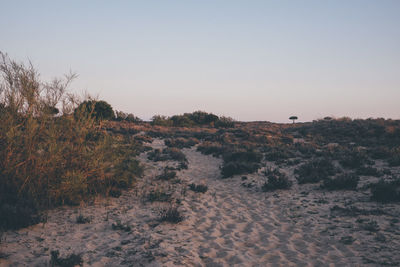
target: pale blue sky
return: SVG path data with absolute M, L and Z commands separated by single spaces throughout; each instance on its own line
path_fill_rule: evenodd
M 400 119 L 400 1 L 379 0 L 291 1 L 217 1 L 160 1 L 0 1 L 0 51 L 8 53 L 12 59 L 23 60 L 30 59 L 46 79 L 64 74 L 72 70 L 80 75 L 71 87 L 78 92 L 86 91 L 107 101 L 115 108 L 148 119 L 155 114 L 169 115 L 201 110 L 229 116 L 239 120 L 263 120 L 287 122 L 290 115 L 297 115 L 302 122 L 328 116 L 349 116 L 355 118 L 382 117 Z

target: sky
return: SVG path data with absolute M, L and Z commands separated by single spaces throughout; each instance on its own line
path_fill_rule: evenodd
M 400 1 L 382 0 L 299 0 L 251 1 L 224 0 L 97 1 L 40 1 L 0 0 L 0 50 L 16 61 L 31 61 L 46 81 L 72 71 L 79 75 L 69 89 L 79 94 L 86 92 L 110 103 L 114 109 L 130 113 L 148 121 L 155 114 L 172 115 L 201 110 L 243 121 L 256 121 L 291 122 L 287 119 L 293 115 L 299 116 L 299 121 L 309 121 L 327 116 L 359 118 L 379 117 L 400 119 Z

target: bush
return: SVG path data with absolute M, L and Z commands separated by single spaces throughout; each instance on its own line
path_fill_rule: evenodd
M 187 138 L 176 138 L 174 139 L 166 139 L 165 141 L 165 145 L 169 147 L 174 147 L 182 149 L 183 148 L 189 148 L 195 145 L 200 142 L 197 139 L 193 138 L 185 139 Z
M 51 266 L 69 267 L 73 267 L 77 265 L 82 266 L 83 264 L 82 254 L 72 254 L 63 258 L 60 258 L 60 254 L 58 250 L 54 250 L 56 251 L 51 251 L 51 258 L 50 262 Z
M 353 151 L 348 154 L 347 154 L 339 161 L 341 165 L 345 168 L 354 169 L 360 168 L 365 165 L 368 164 L 368 165 L 372 164 L 372 161 L 368 159 L 367 155 L 363 153 L 357 151 Z
M 161 202 L 169 202 L 171 199 L 171 194 L 165 192 L 159 189 L 155 189 L 157 190 L 151 190 L 147 196 L 147 200 L 150 202 L 160 201 Z
M 220 128 L 233 128 L 235 125 L 235 120 L 229 117 L 226 117 L 222 116 L 214 123 L 215 127 Z
M 261 189 L 265 192 L 269 191 L 273 191 L 279 189 L 289 189 L 292 185 L 292 183 L 285 174 L 281 172 L 277 169 L 271 170 L 273 169 L 267 169 L 264 173 L 264 174 L 268 180 L 263 185 Z
M 400 166 L 400 153 L 396 153 L 398 154 L 395 154 L 390 158 L 387 160 L 389 165 L 389 166 L 393 167 Z
M 84 101 L 76 108 L 74 112 L 74 116 L 79 119 L 81 117 L 86 117 L 90 116 L 96 119 L 97 120 L 107 120 L 114 119 L 115 115 L 111 105 L 104 101 L 92 100 L 87 100 L 85 101 Z
M 359 180 L 359 176 L 353 173 L 345 173 L 333 178 L 328 178 L 324 180 L 323 179 L 323 184 L 320 186 L 328 190 L 355 190 L 357 187 Z
M 205 193 L 208 189 L 208 186 L 204 185 L 197 185 L 193 183 L 191 184 L 189 184 L 190 191 L 191 190 L 195 192 L 201 193 Z
M 231 177 L 235 175 L 253 173 L 259 169 L 261 164 L 249 162 L 240 162 L 232 161 L 234 162 L 230 162 L 224 163 L 221 172 L 221 173 L 224 179 L 225 178 Z
M 161 151 L 159 149 L 155 149 L 155 150 L 148 153 L 148 159 L 155 161 L 162 161 L 173 160 L 181 162 L 187 162 L 186 155 L 177 148 L 166 148 Z
M 399 202 L 400 200 L 400 180 L 390 182 L 382 180 L 377 183 L 371 184 L 370 185 L 372 196 L 372 200 L 374 200 L 378 202 L 388 203 L 389 202 Z
M 171 206 L 163 208 L 159 211 L 159 221 L 162 222 L 178 223 L 182 221 L 183 221 L 184 218 L 180 213 L 177 207 L 175 206 Z
M 322 180 L 326 179 L 330 176 L 334 175 L 336 172 L 336 170 L 332 163 L 328 159 L 322 158 L 324 159 L 315 159 L 296 168 L 294 172 L 297 176 L 296 178 L 299 184 L 312 183 L 316 183 Z
M 221 173 L 224 178 L 231 177 L 237 174 L 241 174 L 252 173 L 256 171 L 260 168 L 260 162 L 262 158 L 262 154 L 254 151 L 232 151 L 234 152 L 224 154 L 223 157 L 224 162 L 222 168 Z
M 377 169 L 373 167 L 367 166 L 363 166 L 359 168 L 358 168 L 356 172 L 358 175 L 367 176 L 371 176 L 378 177 L 382 176 L 382 172 L 381 172 Z
M 205 142 L 203 142 L 203 143 L 197 146 L 197 151 L 201 152 L 202 154 L 209 155 L 218 156 L 223 154 L 226 150 L 226 148 L 217 143 Z
M 85 215 L 80 214 L 80 215 L 76 217 L 76 223 L 80 224 L 84 224 L 89 223 L 91 222 L 91 218 L 89 217 L 83 216 Z
M 175 171 L 171 171 L 166 169 L 164 169 L 163 173 L 156 177 L 161 180 L 170 180 L 176 177 L 176 173 Z
M 115 114 L 116 112 L 115 120 L 118 121 L 124 121 L 136 123 L 142 122 L 143 120 L 138 117 L 137 117 L 130 113 L 125 113 L 121 111 L 116 111 Z

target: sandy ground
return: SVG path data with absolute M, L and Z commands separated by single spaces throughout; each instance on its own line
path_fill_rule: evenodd
M 398 265 L 400 261 L 400 234 L 398 218 L 400 213 L 399 204 L 380 205 L 369 201 L 364 192 L 327 192 L 317 189 L 315 185 L 294 186 L 291 190 L 264 193 L 259 188 L 263 180 L 259 174 L 248 175 L 244 181 L 241 176 L 227 179 L 220 178 L 221 159 L 203 155 L 192 148 L 183 150 L 189 160 L 188 169 L 178 172 L 179 183 L 163 182 L 156 179 L 166 165 L 173 166 L 175 162 L 152 162 L 146 159 L 146 155 L 140 155 L 141 160 L 146 166 L 145 175 L 136 188 L 126 192 L 119 198 L 101 199 L 76 207 L 65 207 L 49 211 L 47 222 L 16 231 L 9 231 L 3 234 L 0 250 L 0 266 L 49 266 L 50 251 L 59 250 L 62 257 L 73 253 L 82 254 L 85 266 L 355 266 Z M 176 224 L 158 221 L 158 211 L 171 203 L 145 201 L 146 193 L 152 188 L 162 189 L 174 196 L 173 205 L 177 205 L 185 219 Z M 357 216 L 349 216 L 331 208 L 336 205 L 342 207 L 359 207 L 361 211 Z M 198 193 L 188 190 L 188 183 L 208 185 L 207 193 Z M 91 223 L 77 224 L 76 217 L 80 214 L 91 218 Z M 112 225 L 118 222 L 131 228 L 126 230 L 114 230 Z M 366 227 L 371 220 L 375 220 L 380 228 L 376 231 Z M 151 145 L 155 148 L 163 148 L 163 142 L 156 139 Z M 293 166 L 283 170 L 293 178 Z M 351 244 L 345 244 L 345 239 L 351 239 Z

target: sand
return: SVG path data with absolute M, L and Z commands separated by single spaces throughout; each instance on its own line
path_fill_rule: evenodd
M 289 191 L 261 192 L 260 185 L 264 180 L 260 174 L 247 175 L 246 181 L 240 176 L 221 180 L 220 170 L 221 160 L 215 157 L 200 154 L 194 147 L 183 151 L 188 159 L 188 169 L 177 172 L 180 183 L 161 182 L 155 178 L 167 165 L 172 166 L 176 162 L 150 162 L 143 153 L 139 158 L 146 165 L 145 174 L 134 189 L 124 192 L 120 198 L 98 198 L 90 203 L 85 203 L 78 207 L 62 207 L 49 211 L 47 222 L 16 231 L 4 232 L 0 246 L 0 266 L 49 266 L 51 250 L 59 250 L 62 257 L 73 253 L 82 254 L 85 266 L 358 266 L 390 264 L 394 265 L 400 261 L 400 238 L 399 223 L 394 220 L 400 214 L 398 204 L 380 205 L 369 201 L 366 195 L 364 203 L 357 201 L 364 196 L 357 192 L 327 192 L 316 189 L 314 185 L 295 186 Z M 185 219 L 179 223 L 158 222 L 158 209 L 172 204 L 146 201 L 146 193 L 152 188 L 162 188 L 175 196 L 174 205 L 178 206 Z M 341 207 L 362 205 L 363 210 L 381 209 L 385 215 L 369 215 L 349 216 L 330 211 L 334 204 Z M 197 193 L 187 189 L 189 183 L 204 184 L 209 187 L 206 193 Z M 363 227 L 371 218 L 377 221 L 381 230 L 377 232 L 366 231 Z M 80 214 L 91 218 L 91 222 L 86 224 L 76 224 L 76 217 Z M 113 230 L 112 224 L 118 223 L 130 227 L 131 231 Z M 163 140 L 155 139 L 151 146 L 155 148 L 164 148 Z M 292 167 L 288 167 L 283 170 L 294 180 Z M 342 239 L 351 237 L 354 242 L 346 245 Z M 266 167 L 274 164 L 265 163 Z

